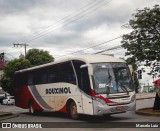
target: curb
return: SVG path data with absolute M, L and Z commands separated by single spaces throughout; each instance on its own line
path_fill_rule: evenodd
M 0 112 L 0 121 L 12 118 L 18 117 L 19 115 L 18 114 L 14 114 L 7 112 Z
M 136 98 L 136 100 L 137 100 L 150 99 L 155 98 L 155 96 L 153 97 L 148 97 L 140 98 Z
M 11 115 L 13 114 L 9 112 L 0 112 L 0 117 Z
M 136 114 L 148 116 L 155 116 L 160 117 L 160 111 L 153 111 L 152 108 L 154 107 L 149 107 L 151 108 L 142 108 L 135 111 Z

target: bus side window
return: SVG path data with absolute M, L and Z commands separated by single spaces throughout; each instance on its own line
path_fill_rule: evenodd
M 78 86 L 81 90 L 82 89 L 81 80 L 81 70 L 80 66 L 86 63 L 84 63 L 84 62 L 76 60 L 74 60 L 72 61 L 74 66 L 77 77 L 78 81 Z
M 22 73 L 18 74 L 17 73 L 14 77 L 14 85 L 15 87 L 19 87 L 19 88 L 28 84 L 27 79 L 27 74 L 25 73 L 20 74 Z
M 37 85 L 41 83 L 41 79 L 42 75 L 40 69 L 38 69 L 34 71 L 33 74 L 33 85 Z
M 26 86 L 28 84 L 27 79 L 27 73 L 23 73 L 23 75 L 21 75 L 21 86 Z
M 41 69 L 39 73 L 40 73 L 41 78 L 40 79 L 40 83 L 38 84 L 46 84 L 47 82 L 47 71 L 44 67 L 43 69 Z
M 64 62 L 66 63 L 62 63 L 60 66 L 60 75 L 61 79 L 60 77 L 61 81 L 61 82 L 65 82 L 69 83 L 76 84 L 76 79 L 75 74 L 73 70 L 73 68 L 71 64 L 71 62 Z
M 33 85 L 33 75 L 28 75 L 28 85 Z
M 59 76 L 58 72 L 59 68 L 58 70 L 58 65 L 55 65 L 48 68 L 48 83 L 54 83 L 59 82 Z
M 81 86 L 82 92 L 83 90 L 86 94 L 91 95 L 91 90 L 89 77 L 88 70 L 88 68 L 84 67 L 86 68 L 81 68 Z

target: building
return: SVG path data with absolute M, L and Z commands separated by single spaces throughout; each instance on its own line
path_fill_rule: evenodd
M 0 61 L 0 70 L 5 69 L 7 67 L 7 63 L 1 60 Z

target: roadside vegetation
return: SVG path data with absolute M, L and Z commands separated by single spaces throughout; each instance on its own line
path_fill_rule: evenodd
M 132 30 L 133 31 L 128 34 L 124 34 L 123 36 L 122 43 L 122 47 L 126 49 L 127 49 L 126 55 L 129 57 L 130 62 L 137 63 L 138 63 L 142 62 L 146 64 L 144 65 L 150 67 L 150 71 L 148 74 L 152 76 L 153 78 L 158 77 L 160 77 L 160 7 L 159 5 L 155 5 L 153 8 L 149 8 L 147 7 L 143 9 L 139 10 L 134 14 L 132 19 L 130 20 L 128 24 L 124 25 L 128 28 L 131 28 Z M 158 110 L 160 110 L 160 97 L 157 93 L 156 97 L 154 107 L 153 109 Z
M 53 56 L 49 54 L 49 52 L 43 50 L 35 49 L 31 49 L 27 52 L 25 60 L 24 58 L 23 60 L 23 58 L 15 59 L 13 60 L 8 63 L 8 67 L 4 70 L 4 75 L 3 75 L 1 80 L 0 81 L 0 85 L 4 88 L 2 89 L 10 93 L 11 94 L 13 94 L 14 91 L 13 90 L 14 73 L 16 71 L 27 68 L 37 66 L 43 64 L 50 63 L 48 62 L 53 62 L 54 60 Z

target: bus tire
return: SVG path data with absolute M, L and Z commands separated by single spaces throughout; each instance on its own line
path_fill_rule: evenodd
M 29 113 L 33 115 L 37 112 L 35 110 L 34 107 L 33 102 L 31 101 L 29 101 Z
M 79 118 L 79 115 L 77 111 L 77 106 L 75 102 L 73 100 L 70 104 L 69 109 L 69 114 L 71 118 L 76 120 L 77 119 Z

